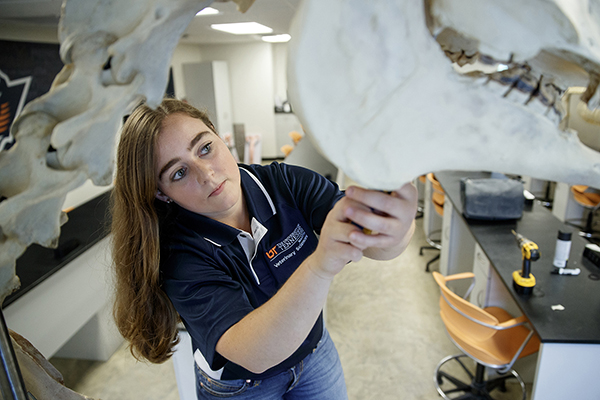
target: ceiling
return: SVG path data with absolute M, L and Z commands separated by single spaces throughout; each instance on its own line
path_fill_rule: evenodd
M 201 16 L 195 17 L 186 30 L 182 38 L 183 43 L 211 44 L 245 42 L 260 40 L 260 37 L 252 35 L 234 35 L 210 29 L 210 25 L 216 23 L 245 22 L 258 22 L 273 29 L 273 34 L 289 33 L 290 23 L 299 5 L 301 0 L 256 0 L 247 12 L 243 14 L 237 11 L 236 5 L 232 2 L 215 2 L 210 6 L 220 11 L 219 15 Z M 62 0 L 0 0 L 0 20 L 9 20 L 12 26 L 19 25 L 25 28 L 35 26 L 46 28 L 57 27 L 59 18 Z

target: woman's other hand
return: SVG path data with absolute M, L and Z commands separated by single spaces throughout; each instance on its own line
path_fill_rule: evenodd
M 347 189 L 345 197 L 338 202 L 328 215 L 322 229 L 319 244 L 312 256 L 311 270 L 322 277 L 331 278 L 341 271 L 348 262 L 360 260 L 363 255 L 376 259 L 390 259 L 396 257 L 406 248 L 414 231 L 414 220 L 417 209 L 417 191 L 413 183 L 407 183 L 399 189 L 389 193 L 352 186 Z
M 414 220 L 417 210 L 417 203 L 418 195 L 416 187 L 411 183 L 407 183 L 399 189 L 388 193 L 378 191 L 368 190 L 353 186 L 346 191 L 346 196 L 356 202 L 357 206 L 349 208 L 346 212 L 347 217 L 355 223 L 373 232 L 372 234 L 367 234 L 363 230 L 351 234 L 351 243 L 355 246 L 362 248 L 366 256 L 376 259 L 391 259 L 403 252 L 408 244 L 414 232 Z

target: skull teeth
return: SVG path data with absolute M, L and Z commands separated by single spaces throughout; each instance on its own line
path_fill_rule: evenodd
M 467 55 L 463 52 L 445 52 L 456 68 L 459 73 L 479 78 L 483 77 L 482 81 L 489 89 L 513 103 L 525 105 L 532 108 L 536 113 L 544 115 L 551 120 L 558 126 L 566 114 L 566 111 L 561 98 L 565 91 L 551 78 L 538 73 L 527 63 L 499 62 L 493 58 L 480 53 L 473 55 Z M 581 96 L 582 103 L 577 107 L 577 111 L 583 119 L 588 122 L 600 125 L 600 93 L 598 89 L 600 85 L 600 74 L 591 72 L 586 90 Z M 470 72 L 466 73 L 463 67 L 468 64 Z
M 589 82 L 585 92 L 582 94 L 581 99 L 584 103 L 588 104 L 590 100 L 594 95 L 597 91 L 600 83 L 600 76 L 596 73 L 591 73 Z
M 598 88 L 600 81 L 600 75 L 592 73 L 590 76 L 590 80 L 585 92 L 581 96 L 581 101 L 577 107 L 577 112 L 579 116 L 589 123 L 600 125 L 600 109 L 593 106 L 598 104 L 600 99 L 600 95 Z
M 478 53 L 468 54 L 464 51 L 457 52 L 445 51 L 446 56 L 454 63 L 462 67 L 469 64 L 473 64 L 477 62 L 478 58 Z
M 565 113 L 560 99 L 564 90 L 555 84 L 553 79 L 537 73 L 527 64 L 506 64 L 491 61 L 490 57 L 484 57 L 484 64 L 487 71 L 477 71 L 468 73 L 472 76 L 480 78 L 482 83 L 496 94 L 514 103 L 531 107 L 538 113 L 546 116 L 558 125 Z

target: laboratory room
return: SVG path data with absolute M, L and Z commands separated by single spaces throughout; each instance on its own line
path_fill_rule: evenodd
M 272 400 L 418 400 L 443 399 L 600 400 L 600 385 L 595 368 L 600 357 L 600 84 L 600 7 L 592 0 L 474 1 L 380 0 L 365 2 L 339 0 L 31 0 L 0 2 L 0 310 L 1 398 L 18 400 L 95 399 L 194 400 L 226 398 Z

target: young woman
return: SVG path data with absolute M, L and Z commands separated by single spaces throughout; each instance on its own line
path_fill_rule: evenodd
M 231 396 L 237 399 L 308 399 L 335 400 L 347 398 L 343 374 L 336 350 L 323 325 L 322 311 L 332 279 L 349 261 L 358 261 L 363 255 L 377 259 L 392 259 L 405 249 L 413 233 L 417 199 L 416 189 L 409 183 L 391 194 L 351 186 L 343 194 L 335 184 L 310 170 L 276 163 L 266 166 L 237 164 L 206 114 L 181 101 L 166 98 L 156 111 L 144 105 L 137 108 L 124 125 L 117 154 L 117 172 L 113 197 L 113 254 L 116 271 L 115 319 L 122 335 L 130 341 L 133 355 L 155 362 L 162 362 L 169 358 L 177 341 L 176 325 L 180 319 L 192 338 L 199 400 Z M 368 236 L 359 226 L 379 232 Z

